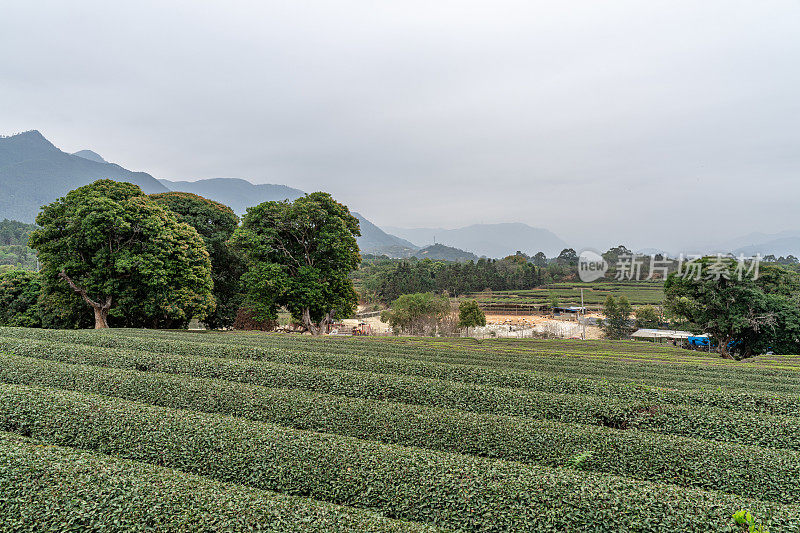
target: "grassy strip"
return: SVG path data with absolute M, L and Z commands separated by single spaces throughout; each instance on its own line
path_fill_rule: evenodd
M 686 529 L 728 531 L 732 512 L 743 507 L 757 514 L 771 530 L 800 531 L 800 508 L 749 500 L 729 495 L 607 476 L 393 446 L 189 411 L 164 409 L 111 398 L 47 389 L 0 385 L 0 423 L 5 429 L 58 445 L 64 444 L 167 466 L 229 482 L 381 511 L 387 516 L 476 531 L 531 530 L 614 530 L 661 531 Z
M 338 396 L 294 390 L 272 389 L 218 380 L 66 364 L 12 356 L 0 356 L 0 381 L 107 395 L 161 406 L 233 415 L 255 420 L 384 442 L 553 466 L 571 465 L 580 470 L 601 472 L 745 495 L 758 494 L 760 499 L 786 503 L 800 503 L 800 453 L 710 442 L 638 431 L 620 431 L 600 427 L 467 413 L 459 411 L 369 400 L 347 399 Z
M 474 412 L 608 426 L 615 428 L 639 428 L 663 433 L 764 447 L 800 450 L 800 418 L 738 412 L 715 408 L 618 401 L 591 395 L 557 394 L 471 384 L 408 376 L 285 365 L 260 361 L 178 356 L 114 349 L 108 349 L 62 344 L 49 346 L 34 356 L 65 362 L 216 378 L 271 387 L 292 388 L 322 392 L 357 398 L 380 399 Z
M 14 434 L 0 433 L 0 528 L 4 531 L 269 531 L 340 531 L 344 530 L 373 531 L 428 531 L 430 527 L 385 518 L 371 512 L 214 481 L 175 470 L 62 447 L 44 446 Z
M 475 384 L 560 394 L 586 394 L 604 397 L 619 401 L 661 403 L 696 406 L 709 406 L 740 411 L 792 416 L 800 413 L 800 397 L 785 395 L 715 389 L 709 390 L 678 390 L 649 387 L 632 383 L 614 382 L 576 377 L 564 377 L 555 372 L 513 371 L 503 369 L 483 368 L 467 365 L 449 364 L 356 355 L 335 355 L 261 349 L 247 346 L 237 347 L 195 343 L 173 342 L 174 352 L 186 355 L 269 361 L 282 364 L 315 366 L 344 370 L 355 370 L 421 377 Z M 92 349 L 81 345 L 0 337 L 0 350 L 18 355 L 44 357 L 55 350 L 70 354 Z M 99 347 L 100 351 L 114 349 Z

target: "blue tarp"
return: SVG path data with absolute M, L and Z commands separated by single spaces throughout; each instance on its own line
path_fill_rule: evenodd
M 705 336 L 691 336 L 686 339 L 691 344 L 697 346 L 710 346 L 710 339 Z

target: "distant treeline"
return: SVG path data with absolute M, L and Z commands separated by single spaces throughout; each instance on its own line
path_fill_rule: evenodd
M 520 252 L 499 260 L 482 258 L 476 261 L 457 262 L 434 261 L 426 259 L 392 259 L 385 257 L 365 256 L 360 269 L 352 274 L 357 289 L 364 302 L 389 304 L 403 294 L 431 292 L 456 296 L 487 290 L 495 291 L 532 289 L 551 282 L 575 279 L 577 272 L 575 267 L 577 258 L 570 249 L 571 254 L 562 254 L 557 258 L 548 261 L 543 254 L 538 254 L 532 258 Z
M 36 229 L 35 225 L 7 219 L 3 219 L 0 223 L 0 246 L 19 245 L 27 245 L 30 234 Z
M 36 229 L 36 225 L 19 222 L 12 220 L 5 219 L 0 222 L 0 273 L 12 268 L 27 270 L 35 270 L 36 266 L 36 258 L 35 251 L 27 246 L 29 237 L 32 231 Z
M 455 297 L 487 290 L 494 291 L 528 290 L 552 283 L 578 281 L 578 256 L 574 249 L 564 249 L 556 258 L 547 258 L 541 251 L 532 257 L 520 252 L 498 260 L 482 258 L 476 261 L 456 262 L 415 258 L 395 259 L 384 256 L 365 255 L 358 271 L 352 272 L 351 277 L 363 303 L 389 304 L 403 294 L 431 292 Z M 619 261 L 635 254 L 622 244 L 601 254 L 608 265 L 607 279 L 614 279 L 621 275 L 624 280 L 635 274 L 639 280 L 654 275 L 655 279 L 664 279 L 667 273 L 674 272 L 680 268 L 680 260 L 675 258 L 670 259 L 658 254 L 652 257 L 637 255 L 638 268 L 634 271 L 619 271 Z M 762 258 L 763 263 L 783 265 L 790 270 L 800 271 L 800 263 L 795 256 L 781 257 L 769 255 Z M 653 259 L 658 263 L 651 273 L 651 263 Z

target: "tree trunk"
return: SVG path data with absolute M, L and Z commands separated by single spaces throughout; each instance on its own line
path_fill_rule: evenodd
M 105 309 L 101 306 L 93 306 L 94 313 L 95 319 L 95 329 L 104 329 L 109 327 L 107 319 L 108 317 L 108 309 Z
M 112 304 L 112 297 L 108 296 L 103 304 L 95 301 L 88 296 L 87 292 L 84 288 L 80 287 L 62 270 L 59 275 L 63 279 L 64 279 L 73 290 L 80 295 L 85 302 L 93 309 L 95 317 L 95 329 L 103 329 L 108 328 L 108 316 L 109 310 Z
M 720 341 L 719 350 L 720 355 L 724 358 L 734 359 L 730 353 L 728 347 L 729 342 L 730 344 L 731 338 L 725 338 Z
M 321 333 L 327 333 L 327 326 L 333 322 L 333 317 L 336 312 L 332 310 L 325 314 L 320 324 Z
M 325 334 L 327 330 L 327 326 L 332 323 L 335 312 L 334 310 L 329 311 L 318 324 L 312 321 L 310 315 L 310 308 L 304 308 L 302 315 L 302 321 L 304 325 L 313 336 Z
M 304 325 L 310 333 L 314 336 L 320 335 L 322 333 L 320 327 L 311 320 L 309 308 L 304 308 L 302 315 L 302 321 Z

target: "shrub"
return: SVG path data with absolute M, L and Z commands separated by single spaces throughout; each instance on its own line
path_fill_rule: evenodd
M 486 320 L 485 313 L 480 308 L 478 304 L 475 300 L 465 300 L 459 303 L 459 315 L 458 328 L 467 328 L 486 325 Z
M 709 381 L 715 388 L 679 390 L 648 386 L 631 382 L 642 370 L 628 366 L 617 373 L 603 365 L 602 376 L 587 378 L 595 367 L 592 361 L 576 367 L 573 377 L 565 366 L 535 365 L 536 370 L 510 368 L 502 366 L 477 366 L 452 356 L 446 356 L 447 362 L 432 360 L 431 355 L 421 359 L 406 351 L 399 356 L 367 356 L 363 347 L 350 342 L 338 351 L 329 339 L 323 344 L 302 345 L 297 338 L 284 339 L 280 336 L 270 336 L 267 344 L 259 343 L 260 336 L 246 335 L 237 338 L 230 334 L 220 335 L 194 335 L 200 342 L 179 339 L 110 335 L 98 335 L 93 332 L 61 332 L 37 331 L 43 338 L 56 338 L 162 353 L 270 361 L 279 363 L 416 376 L 484 385 L 509 387 L 546 392 L 595 395 L 614 398 L 619 400 L 706 406 L 782 415 L 794 415 L 800 412 L 800 398 L 795 393 L 800 387 L 787 385 L 785 390 L 793 394 L 776 394 L 782 387 L 773 375 L 765 385 L 773 392 L 759 392 L 754 375 L 747 381 L 752 390 L 725 390 L 716 385 L 738 385 L 741 379 L 732 382 L 724 378 Z M 0 337 L 0 349 L 13 353 L 47 358 L 49 353 L 59 353 L 64 357 L 80 357 L 93 349 L 88 346 L 34 341 L 19 341 L 14 338 Z M 687 379 L 705 383 L 699 371 Z M 29 331 L 0 329 L 0 334 Z M 674 376 L 666 376 L 663 380 L 675 385 Z M 491 365 L 492 361 L 480 361 L 484 365 Z M 188 336 L 184 333 L 178 333 L 184 339 Z M 168 335 L 160 332 L 159 337 Z
M 219 482 L 167 468 L 66 448 L 42 445 L 12 434 L 0 433 L 0 522 L 4 531 L 295 531 L 338 531 L 345 529 L 372 531 L 421 531 L 430 529 L 421 525 L 389 520 L 370 512 Z
M 437 296 L 432 293 L 403 294 L 392 303 L 391 309 L 382 313 L 381 320 L 389 323 L 395 332 L 401 332 L 413 334 L 431 335 L 436 333 L 441 323 L 452 312 L 449 299 L 443 296 Z
M 114 330 L 108 333 L 92 331 L 35 330 L 16 328 L 0 328 L 0 336 L 10 338 L 29 338 L 97 346 L 132 348 L 154 352 L 192 354 L 203 348 L 208 356 L 264 359 L 269 354 L 292 354 L 296 356 L 309 354 L 344 355 L 362 357 L 367 353 L 385 358 L 465 364 L 504 369 L 514 372 L 525 370 L 549 371 L 572 376 L 656 385 L 680 389 L 715 389 L 720 387 L 765 393 L 775 398 L 780 392 L 796 396 L 800 389 L 800 379 L 796 370 L 800 365 L 787 356 L 763 364 L 728 362 L 723 365 L 701 353 L 650 344 L 619 341 L 588 341 L 566 344 L 561 340 L 537 341 L 500 341 L 478 345 L 461 340 L 409 338 L 399 339 L 390 338 L 358 340 L 343 337 L 320 340 L 306 337 L 241 333 L 207 334 L 203 335 L 147 330 Z M 196 341 L 202 339 L 202 343 L 214 346 L 198 347 Z
M 656 308 L 651 305 L 645 305 L 635 310 L 635 323 L 637 328 L 647 328 L 651 329 L 658 328 L 660 323 L 660 318 Z

